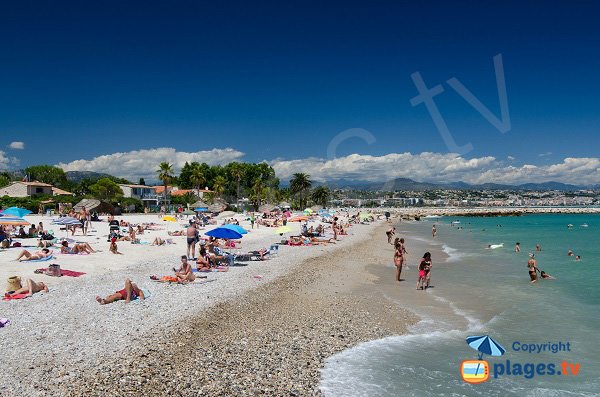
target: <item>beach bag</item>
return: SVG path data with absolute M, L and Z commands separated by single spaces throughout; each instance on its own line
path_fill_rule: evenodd
M 59 264 L 50 264 L 46 273 L 46 275 L 54 277 L 60 277 L 62 276 L 60 266 Z
M 18 290 L 23 287 L 22 286 L 21 282 L 21 278 L 17 276 L 13 276 L 8 278 L 7 284 L 6 291 L 14 291 Z

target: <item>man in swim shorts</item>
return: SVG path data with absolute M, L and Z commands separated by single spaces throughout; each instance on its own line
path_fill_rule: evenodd
M 194 222 L 190 222 L 190 224 L 186 230 L 187 244 L 187 258 L 195 258 L 195 251 L 196 243 L 199 241 L 198 236 L 198 231 Z
M 120 300 L 124 300 L 126 304 L 132 300 L 139 299 L 144 301 L 145 297 L 143 291 L 134 283 L 132 283 L 130 279 L 126 279 L 125 284 L 123 289 L 115 292 L 115 293 L 110 295 L 105 298 L 101 298 L 100 296 L 96 296 L 96 301 L 102 305 L 112 303 Z

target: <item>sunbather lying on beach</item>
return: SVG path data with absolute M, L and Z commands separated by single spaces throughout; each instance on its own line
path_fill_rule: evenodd
M 332 239 L 334 238 L 324 239 L 317 239 L 316 237 L 312 237 L 311 239 L 310 237 L 311 244 L 315 245 L 324 244 L 333 244 L 337 243 Z
M 195 276 L 192 270 L 190 263 L 188 261 L 187 256 L 181 256 L 181 265 L 178 270 L 174 268 L 173 269 L 178 280 L 183 283 L 187 282 L 191 282 L 195 280 Z
M 186 235 L 186 231 L 184 230 L 180 230 L 182 231 L 175 231 L 171 232 L 171 231 L 168 232 L 169 236 L 181 236 Z
M 106 304 L 112 303 L 116 301 L 123 300 L 127 303 L 138 298 L 144 301 L 145 297 L 143 291 L 134 283 L 132 283 L 130 279 L 126 279 L 124 289 L 120 290 L 113 294 L 109 295 L 105 298 L 101 298 L 100 296 L 96 296 L 96 301 L 103 305 Z
M 97 252 L 88 244 L 90 243 L 77 243 L 72 246 L 74 247 L 69 247 L 69 243 L 67 241 L 63 241 L 61 244 L 61 248 L 60 252 L 63 254 L 77 254 L 84 253 L 89 254 Z
M 49 249 L 45 248 L 40 251 L 38 251 L 33 254 L 26 250 L 23 250 L 16 259 L 18 261 L 22 261 L 39 260 L 50 256 L 51 254 Z
M 6 292 L 5 296 L 15 295 L 22 294 L 28 294 L 26 295 L 31 296 L 35 293 L 43 291 L 44 292 L 49 292 L 48 287 L 42 282 L 37 282 L 37 283 L 30 279 L 27 279 L 25 283 L 26 286 L 15 291 Z
M 153 246 L 161 246 L 166 244 L 166 241 L 160 237 L 157 236 L 153 241 L 151 244 Z

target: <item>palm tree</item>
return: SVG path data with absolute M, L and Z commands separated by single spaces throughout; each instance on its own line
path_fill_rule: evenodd
M 164 185 L 164 202 L 166 206 L 167 200 L 167 193 L 168 183 L 172 181 L 174 175 L 172 174 L 174 173 L 173 169 L 173 165 L 167 162 L 161 162 L 157 171 L 156 171 L 158 175 L 158 179 L 162 181 Z
M 313 191 L 311 195 L 312 200 L 316 203 L 324 207 L 326 207 L 330 197 L 331 193 L 328 187 L 324 186 L 317 186 Z
M 293 194 L 299 194 L 300 207 L 304 207 L 305 201 L 305 197 L 304 193 L 312 186 L 312 182 L 310 179 L 310 175 L 303 173 L 295 173 L 290 181 L 290 189 Z
M 231 175 L 236 181 L 237 192 L 236 201 L 239 205 L 240 193 L 240 185 L 241 181 L 244 176 L 245 172 L 245 170 L 242 164 L 237 162 L 234 162 L 230 164 L 230 173 Z
M 190 180 L 192 183 L 195 188 L 196 186 L 197 192 L 197 196 L 200 197 L 200 193 L 199 191 L 205 183 L 206 181 L 204 173 L 202 169 L 199 164 L 198 164 L 193 167 L 190 177 Z
M 225 190 L 225 186 L 227 182 L 226 179 L 222 176 L 217 176 L 214 181 L 213 184 L 213 190 L 218 198 L 219 197 L 221 196 Z
M 257 178 L 254 184 L 251 189 L 250 196 L 251 200 L 252 200 L 255 207 L 258 211 L 258 207 L 262 204 L 262 201 L 265 196 L 265 188 L 264 188 L 262 180 L 259 178 Z

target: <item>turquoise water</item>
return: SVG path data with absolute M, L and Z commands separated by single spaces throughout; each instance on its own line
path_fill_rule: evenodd
M 409 282 L 399 296 L 389 296 L 420 315 L 423 320 L 411 329 L 411 334 L 366 343 L 336 355 L 328 361 L 323 371 L 322 390 L 328 396 L 600 396 L 600 315 L 600 215 L 530 215 L 519 217 L 469 218 L 442 218 L 400 226 L 409 247 L 433 243 L 450 255 L 444 262 L 433 258 L 432 289 L 424 292 L 414 290 L 415 265 L 406 272 Z M 488 334 L 507 349 L 503 357 L 484 357 L 489 363 L 492 374 L 487 382 L 474 385 L 463 382 L 460 375 L 460 365 L 463 360 L 477 360 L 477 352 L 468 347 L 465 341 L 466 336 Z M 508 359 L 512 370 L 515 364 L 555 364 L 560 371 L 563 361 L 580 364 L 578 376 L 533 374 L 531 380 L 522 375 L 493 377 L 493 367 L 507 366 Z M 515 341 L 524 344 L 569 343 L 570 351 L 532 353 L 513 350 Z M 526 264 L 529 252 L 535 253 L 539 268 L 554 276 L 557 280 L 542 280 L 530 285 Z M 435 240 L 414 236 L 430 236 L 431 226 L 435 221 L 439 233 Z M 566 254 L 570 249 L 583 258 L 578 262 Z M 485 249 L 488 244 L 505 244 L 501 249 Z M 521 253 L 513 252 L 516 241 L 521 242 Z M 460 225 L 452 226 L 450 221 L 460 220 Z M 541 245 L 541 252 L 535 252 L 536 243 Z

